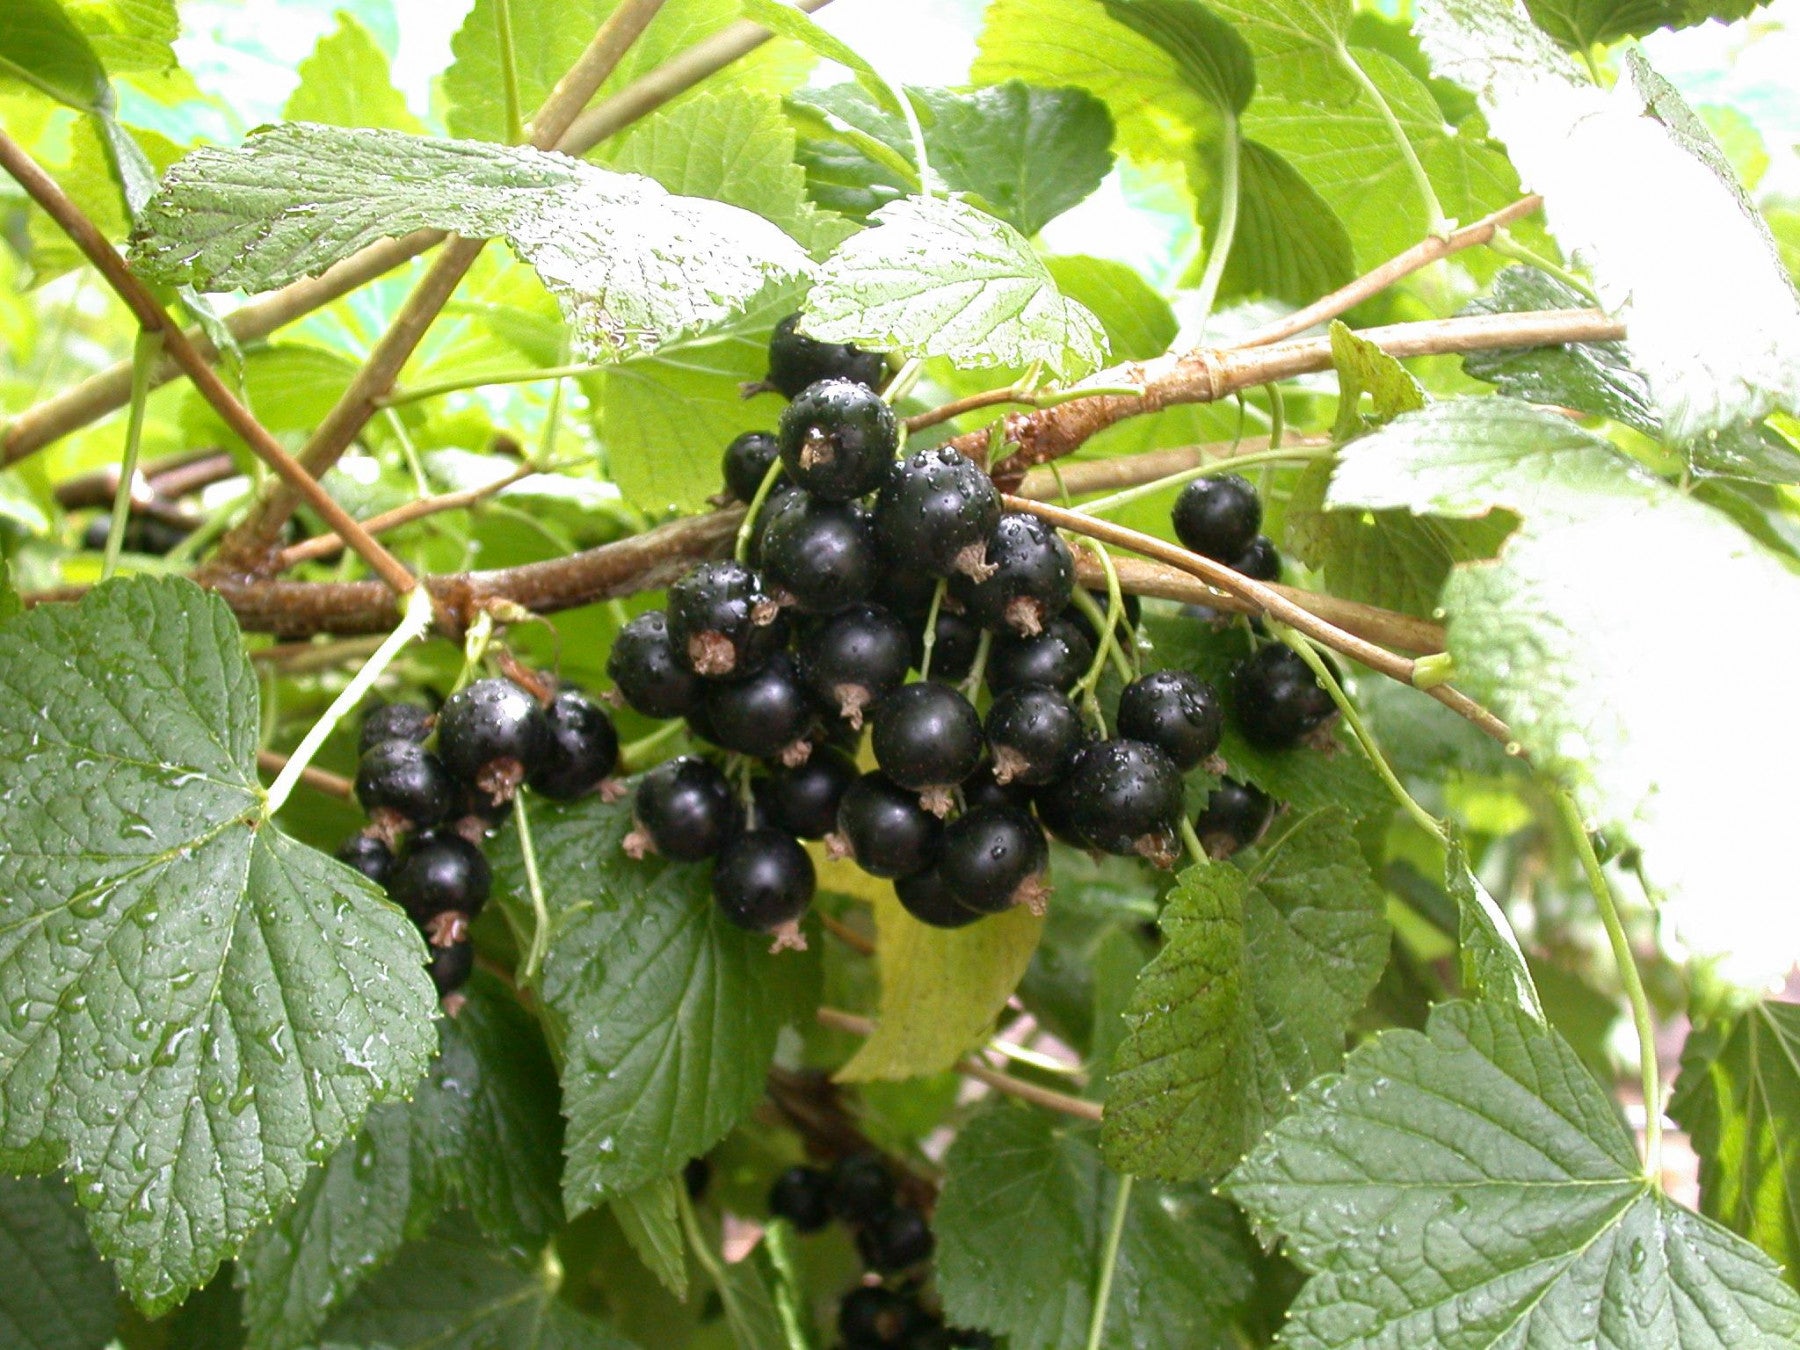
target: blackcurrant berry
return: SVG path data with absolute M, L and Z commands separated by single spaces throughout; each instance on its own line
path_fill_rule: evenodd
M 986 473 L 962 454 L 948 447 L 932 447 L 907 456 L 882 486 L 875 507 L 875 527 L 881 548 L 895 568 L 942 577 L 959 570 L 972 575 L 985 571 L 985 544 L 1001 516 L 1000 496 Z
M 869 512 L 858 502 L 827 502 L 801 490 L 784 496 L 769 513 L 758 558 L 769 586 L 779 599 L 790 599 L 804 613 L 830 614 L 864 599 L 872 592 L 880 569 Z
M 779 456 L 778 444 L 772 432 L 744 432 L 729 443 L 722 458 L 722 474 L 726 488 L 734 499 L 747 504 L 753 500 L 770 468 Z
M 1010 806 L 1029 810 L 1032 803 L 1032 789 L 1015 779 L 1004 785 L 998 783 L 994 775 L 994 764 L 990 761 L 984 763 L 960 786 L 966 810 L 972 811 L 984 806 Z
M 961 904 L 984 914 L 1000 913 L 1019 903 L 1041 914 L 1047 897 L 1048 850 L 1043 831 L 1029 813 L 1016 807 L 985 807 L 966 813 L 946 827 L 936 867 L 950 891 Z
M 1273 750 L 1292 748 L 1333 718 L 1337 710 L 1328 692 L 1321 686 L 1302 657 L 1284 645 L 1268 644 L 1237 665 L 1232 677 L 1232 709 L 1235 721 L 1246 739 L 1259 748 Z
M 171 552 L 189 536 L 191 528 L 164 519 L 135 513 L 127 517 L 122 546 L 125 552 L 153 556 L 164 556 Z M 110 532 L 110 516 L 103 514 L 88 522 L 83 538 L 83 548 L 97 552 L 105 550 Z
M 1002 785 L 1015 782 L 1030 786 L 1043 785 L 1065 774 L 1084 736 L 1079 716 L 1065 694 L 1045 685 L 1022 685 L 1005 690 L 994 698 L 985 722 L 986 737 L 992 754 L 995 780 Z
M 778 651 L 758 670 L 738 680 L 709 680 L 702 697 L 709 739 L 729 750 L 759 758 L 784 758 L 800 762 L 809 752 L 803 743 L 816 717 L 814 705 L 790 656 Z
M 1273 818 L 1275 807 L 1271 799 L 1254 786 L 1226 779 L 1210 793 L 1205 807 L 1194 821 L 1196 834 L 1209 857 L 1220 860 L 1255 843 L 1267 828 Z
M 782 464 L 788 476 L 800 487 L 823 499 L 840 501 L 862 496 L 878 488 L 887 479 L 899 440 L 899 425 L 891 408 L 867 386 L 844 380 L 826 380 L 805 387 L 782 413 L 778 434 Z
M 428 739 L 434 724 L 434 717 L 430 710 L 422 705 L 405 702 L 395 702 L 374 707 L 365 716 L 360 730 L 358 754 L 365 754 L 384 741 L 396 740 L 423 743 Z
M 1176 832 L 1184 810 L 1182 775 L 1167 755 L 1152 745 L 1127 739 L 1115 739 L 1086 748 L 1069 780 L 1073 801 L 1072 810 L 1075 827 L 1091 846 L 1120 856 L 1142 856 L 1163 867 L 1172 865 L 1176 851 Z
M 436 755 L 412 741 L 386 741 L 373 747 L 361 757 L 355 783 L 356 798 L 375 825 L 389 835 L 405 828 L 426 829 L 440 822 L 456 810 L 463 800 L 463 789 Z
M 1094 647 L 1083 632 L 1065 617 L 1058 617 L 1047 624 L 1043 633 L 1035 637 L 1023 638 L 1007 633 L 997 634 L 993 641 L 985 674 L 988 685 L 995 693 L 1031 683 L 1065 691 L 1071 689 L 1085 674 L 1094 659 Z
M 1182 772 L 1192 769 L 1217 750 L 1224 723 L 1224 709 L 1214 687 L 1189 671 L 1165 670 L 1146 675 L 1124 687 L 1119 700 L 1116 727 L 1119 737 L 1147 742 L 1163 750 Z
M 474 948 L 471 942 L 465 940 L 447 947 L 432 947 L 428 971 L 440 998 L 448 998 L 463 989 L 474 972 Z
M 979 764 L 984 746 L 980 719 L 972 705 L 955 688 L 932 681 L 907 685 L 887 696 L 875 709 L 871 745 L 877 763 L 892 781 L 932 798 L 927 804 L 941 816 L 948 811 L 948 790 L 963 782 Z
M 824 1170 L 806 1166 L 794 1166 L 781 1173 L 771 1187 L 768 1202 L 769 1211 L 775 1217 L 785 1219 L 800 1233 L 810 1233 L 823 1228 L 832 1218 L 830 1203 L 831 1178 Z
M 894 1179 L 879 1157 L 872 1153 L 858 1153 L 839 1160 L 832 1169 L 830 1198 L 832 1210 L 837 1217 L 848 1222 L 864 1222 L 885 1212 L 893 1206 L 896 1190 Z
M 802 316 L 796 312 L 783 318 L 776 326 L 770 338 L 767 384 L 790 400 L 808 386 L 825 379 L 849 380 L 875 389 L 883 382 L 886 366 L 882 354 L 864 351 L 850 344 L 823 342 L 800 333 L 798 329 Z
M 787 639 L 778 604 L 766 593 L 761 578 L 743 563 L 720 561 L 699 565 L 668 589 L 668 638 L 676 659 L 695 674 L 711 678 L 742 676 L 759 668 Z
M 896 1207 L 863 1222 L 857 1234 L 857 1247 L 866 1268 L 881 1274 L 897 1274 L 928 1261 L 935 1250 L 935 1239 L 923 1215 L 910 1208 Z
M 1176 535 L 1186 549 L 1227 564 L 1245 553 L 1261 526 L 1262 506 L 1251 483 L 1237 474 L 1198 478 L 1183 487 L 1172 508 L 1172 521 Z
M 508 679 L 481 679 L 450 695 L 437 717 L 438 755 L 453 774 L 497 804 L 508 802 L 520 783 L 539 766 L 550 743 L 549 723 L 542 704 L 530 693 Z
M 799 661 L 804 680 L 815 699 L 856 728 L 861 728 L 866 710 L 902 685 L 912 656 L 912 638 L 904 622 L 882 607 L 860 604 L 835 615 L 803 635 L 799 645 Z
M 914 1323 L 917 1310 L 914 1302 L 901 1293 L 878 1286 L 857 1286 L 845 1294 L 839 1306 L 837 1324 L 847 1350 L 903 1350 Z
M 548 735 L 547 747 L 536 769 L 527 777 L 532 790 L 553 800 L 571 800 L 585 793 L 611 774 L 617 765 L 619 745 L 616 731 L 607 712 L 580 690 L 561 689 L 546 712 Z
M 753 780 L 754 797 L 767 823 L 802 838 L 821 839 L 836 828 L 837 813 L 843 795 L 860 776 L 849 756 L 828 747 L 816 747 L 804 763 L 793 767 L 777 766 L 770 775 Z
M 1267 582 L 1279 581 L 1281 574 L 1281 556 L 1272 540 L 1264 535 L 1257 535 L 1243 553 L 1231 562 L 1231 567 L 1236 571 L 1252 579 Z
M 1002 515 L 986 541 L 986 559 L 992 570 L 979 581 L 962 574 L 951 578 L 951 589 L 972 617 L 985 628 L 1010 631 L 1028 637 L 1043 633 L 1046 622 L 1066 608 L 1073 590 L 1074 566 L 1071 551 L 1051 526 L 1035 515 L 1011 511 Z
M 683 1167 L 683 1187 L 691 1201 L 699 1201 L 704 1197 L 712 1179 L 712 1168 L 710 1162 L 705 1157 L 697 1157 L 689 1160 Z
M 743 929 L 777 936 L 772 950 L 806 948 L 797 923 L 816 892 L 815 866 L 803 846 L 792 836 L 778 829 L 760 828 L 742 832 L 726 844 L 714 863 L 711 886 L 716 904 L 729 921 Z
M 1091 745 L 1078 750 L 1067 775 L 1038 789 L 1033 798 L 1033 804 L 1039 821 L 1053 837 L 1070 846 L 1086 850 L 1092 846 L 1080 827 L 1076 786 L 1081 762 Z
M 696 862 L 715 855 L 738 829 L 742 812 L 721 772 L 708 761 L 684 755 L 664 762 L 647 772 L 640 781 L 634 799 L 634 831 L 626 836 L 623 847 L 629 856 L 640 858 L 649 850 L 676 862 Z
M 833 852 L 852 857 L 862 870 L 878 877 L 897 878 L 923 871 L 934 859 L 943 828 L 941 820 L 921 806 L 917 792 L 900 787 L 882 773 L 868 773 L 849 787 L 841 798 Z
M 392 897 L 422 929 L 439 915 L 452 910 L 473 919 L 480 913 L 490 893 L 491 869 L 482 851 L 452 831 L 440 831 L 416 842 L 394 874 L 389 889 Z
M 702 685 L 684 661 L 678 660 L 669 635 L 667 616 L 663 610 L 653 610 L 635 617 L 616 636 L 605 668 L 627 705 L 644 716 L 661 719 L 684 716 L 697 704 Z
M 962 904 L 951 891 L 935 866 L 913 875 L 896 879 L 893 884 L 896 896 L 904 909 L 915 918 L 931 927 L 949 929 L 964 927 L 981 919 L 984 915 Z
M 873 600 L 906 620 L 922 620 L 928 613 L 940 580 L 919 568 L 889 565 L 882 570 L 873 595 Z M 877 526 L 879 538 L 879 520 L 877 516 Z
M 348 837 L 336 852 L 337 859 L 351 867 L 379 886 L 386 886 L 394 871 L 396 864 L 395 856 L 387 844 L 377 837 L 359 833 Z
M 934 631 L 935 635 L 929 678 L 939 682 L 956 683 L 968 676 L 979 650 L 983 629 L 965 614 L 945 606 L 940 608 Z M 924 624 L 920 621 L 911 636 L 912 650 L 911 659 L 913 668 L 922 670 L 924 650 L 923 642 Z

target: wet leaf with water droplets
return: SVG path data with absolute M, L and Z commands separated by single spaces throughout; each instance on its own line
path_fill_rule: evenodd
M 99 1350 L 112 1338 L 117 1283 L 89 1244 L 70 1190 L 55 1178 L 0 1178 L 0 1270 L 7 1274 L 0 1282 L 0 1344 L 22 1350 Z

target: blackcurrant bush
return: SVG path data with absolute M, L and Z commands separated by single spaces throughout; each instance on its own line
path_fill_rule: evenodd
M 1119 700 L 1116 727 L 1119 737 L 1146 742 L 1159 748 L 1185 773 L 1217 750 L 1224 723 L 1224 709 L 1214 687 L 1189 671 L 1165 670 L 1149 674 L 1125 686 Z
M 896 896 L 903 908 L 915 918 L 929 926 L 942 929 L 956 929 L 976 922 L 985 915 L 962 904 L 951 891 L 936 866 L 914 875 L 896 879 L 893 884 Z
M 990 806 L 967 812 L 947 827 L 940 847 L 936 868 L 950 892 L 962 904 L 983 914 L 999 913 L 1019 903 L 1041 914 L 1047 897 L 1048 848 L 1043 832 L 1030 813 L 1015 807 Z
M 746 565 L 731 560 L 701 564 L 668 588 L 668 637 L 676 659 L 696 674 L 711 678 L 743 676 L 759 668 L 787 639 L 778 604 L 766 593 L 761 578 Z
M 1236 724 L 1247 740 L 1260 749 L 1277 750 L 1295 747 L 1336 715 L 1336 706 L 1301 656 L 1286 646 L 1271 643 L 1260 648 L 1236 667 L 1232 677 L 1232 710 Z
M 934 859 L 943 828 L 941 820 L 921 806 L 917 792 L 904 789 L 881 773 L 868 773 L 848 788 L 840 802 L 833 852 L 852 857 L 865 873 L 894 879 L 923 871 Z
M 1236 571 L 1252 579 L 1267 582 L 1279 581 L 1281 574 L 1281 556 L 1272 540 L 1264 535 L 1257 535 L 1246 548 L 1230 565 Z
M 1065 617 L 1058 617 L 1047 624 L 1043 633 L 1035 637 L 1023 638 L 1007 633 L 997 634 L 993 641 L 985 674 L 988 687 L 996 692 L 1031 684 L 1067 691 L 1081 679 L 1093 661 L 1095 650 L 1086 635 Z
M 821 839 L 835 829 L 841 797 L 860 776 L 851 759 L 840 751 L 827 747 L 815 747 L 805 762 L 794 767 L 776 766 L 770 775 L 753 780 L 756 803 L 767 823 L 802 838 Z
M 550 743 L 549 725 L 543 705 L 528 691 L 508 679 L 490 678 L 474 682 L 449 696 L 437 718 L 438 754 L 450 772 L 497 804 L 508 802 L 516 788 L 541 762 Z
M 1178 539 L 1188 550 L 1227 564 L 1242 555 L 1259 531 L 1263 510 L 1252 484 L 1237 474 L 1197 478 L 1183 488 L 1172 507 L 1172 522 Z
M 986 571 L 985 546 L 1001 515 L 1001 499 L 990 478 L 968 458 L 948 447 L 931 447 L 904 458 L 882 486 L 875 507 L 875 526 L 880 546 L 894 567 L 914 575 L 947 576 L 957 570 L 973 575 Z
M 806 948 L 797 924 L 816 891 L 815 867 L 804 847 L 791 835 L 777 829 L 759 828 L 740 833 L 726 844 L 715 861 L 711 880 L 715 903 L 730 922 L 745 930 L 776 935 L 773 950 Z
M 640 781 L 634 797 L 634 831 L 623 841 L 627 855 L 640 858 L 651 850 L 672 861 L 695 862 L 715 855 L 738 830 L 742 812 L 724 776 L 709 761 L 685 755 L 664 762 L 647 772 Z
M 570 688 L 559 691 L 546 712 L 548 739 L 546 749 L 527 782 L 534 791 L 553 800 L 571 800 L 589 791 L 614 771 L 618 761 L 619 744 L 616 730 L 608 713 L 580 690 Z
M 798 650 L 801 672 L 808 688 L 819 703 L 859 730 L 867 709 L 902 685 L 912 656 L 912 638 L 904 622 L 888 610 L 874 605 L 858 605 L 833 616 L 802 636 Z
M 428 971 L 440 998 L 447 998 L 458 993 L 467 983 L 474 971 L 474 948 L 471 942 L 465 940 L 447 947 L 432 947 Z
M 810 1233 L 822 1228 L 833 1218 L 830 1204 L 831 1176 L 824 1170 L 802 1165 L 789 1168 L 777 1177 L 770 1190 L 768 1205 L 771 1215 L 787 1220 L 799 1233 Z
M 356 798 L 375 825 L 391 837 L 394 831 L 407 828 L 426 829 L 440 822 L 456 810 L 463 800 L 463 789 L 437 756 L 413 741 L 387 741 L 373 747 L 361 757 L 355 782 Z
M 879 1157 L 872 1153 L 858 1153 L 839 1160 L 832 1169 L 830 1198 L 832 1210 L 837 1217 L 848 1222 L 864 1222 L 892 1208 L 896 1192 L 895 1180 Z
M 837 1324 L 847 1350 L 904 1350 L 906 1340 L 912 1329 L 917 1310 L 916 1304 L 904 1294 L 876 1285 L 856 1287 L 845 1294 L 839 1306 Z
M 800 333 L 798 329 L 802 316 L 796 312 L 783 318 L 776 326 L 770 338 L 767 384 L 790 400 L 808 386 L 825 379 L 849 380 L 873 388 L 882 384 L 885 373 L 885 359 L 878 353 L 866 352 L 850 344 L 823 342 Z
M 1125 856 L 1140 855 L 1163 867 L 1172 865 L 1176 852 L 1176 834 L 1184 809 L 1182 775 L 1163 751 L 1141 741 L 1117 739 L 1090 746 L 1083 752 L 1070 779 L 1073 822 L 1088 844 L 1105 852 Z
M 348 838 L 336 852 L 337 859 L 358 871 L 377 885 L 385 886 L 393 874 L 397 860 L 386 843 L 376 837 L 359 833 Z
M 1225 779 L 1210 794 L 1204 808 L 1195 820 L 1195 832 L 1209 857 L 1221 859 L 1255 843 L 1267 828 L 1273 818 L 1275 807 L 1272 800 L 1253 785 Z
M 783 412 L 778 431 L 782 464 L 788 476 L 803 489 L 827 500 L 841 501 L 862 496 L 878 488 L 887 479 L 899 441 L 899 424 L 891 408 L 867 386 L 844 380 L 827 380 L 812 384 L 800 392 Z
M 423 743 L 428 739 L 434 724 L 434 717 L 430 710 L 422 705 L 406 702 L 396 702 L 376 706 L 365 715 L 360 731 L 358 753 L 365 754 L 383 741 L 397 740 Z
M 928 1261 L 935 1250 L 935 1239 L 923 1215 L 916 1210 L 904 1207 L 895 1207 L 864 1221 L 857 1234 L 858 1251 L 867 1268 L 880 1274 L 897 1274 Z
M 926 803 L 941 816 L 948 811 L 948 792 L 971 774 L 979 764 L 984 746 L 980 718 L 971 704 L 956 689 L 933 681 L 904 686 L 882 700 L 875 709 L 871 744 L 877 764 L 892 781 L 932 798 Z
M 753 500 L 770 468 L 778 458 L 779 452 L 775 436 L 768 432 L 744 432 L 731 441 L 725 450 L 722 461 L 722 474 L 726 488 L 734 499 L 747 504 Z
M 826 502 L 803 491 L 785 495 L 768 515 L 759 558 L 767 583 L 779 599 L 790 599 L 804 613 L 830 614 L 866 598 L 873 590 L 880 569 L 869 512 L 858 502 Z
M 993 757 L 993 778 L 1002 785 L 1014 782 L 1039 787 L 1065 774 L 1084 736 L 1077 711 L 1062 692 L 1044 685 L 1020 685 L 995 696 L 985 722 L 985 733 Z
M 785 652 L 777 652 L 758 670 L 740 679 L 708 681 L 702 698 L 709 739 L 729 750 L 759 758 L 785 758 L 799 763 L 809 753 L 804 741 L 816 718 L 815 708 L 792 659 Z
M 1073 590 L 1074 566 L 1071 551 L 1051 526 L 1033 514 L 1011 512 L 1003 514 L 986 540 L 986 558 L 992 570 L 980 581 L 961 574 L 951 579 L 951 589 L 975 621 L 992 630 L 1005 630 L 1029 637 L 1043 633 L 1046 622 L 1066 608 Z
M 389 889 L 392 897 L 422 929 L 444 912 L 455 911 L 473 920 L 484 906 L 491 888 L 491 869 L 482 851 L 452 831 L 440 831 L 415 842 L 393 876 Z
M 945 607 L 940 608 L 934 629 L 935 635 L 929 678 L 941 682 L 956 683 L 968 676 L 979 650 L 982 630 L 968 615 Z M 912 649 L 911 662 L 915 669 L 923 669 L 924 643 L 924 623 L 920 621 L 911 636 Z
M 653 610 L 635 617 L 616 635 L 605 669 L 627 705 L 644 716 L 661 719 L 684 716 L 697 704 L 702 685 L 684 661 L 678 660 L 669 635 L 667 616 L 663 610 Z

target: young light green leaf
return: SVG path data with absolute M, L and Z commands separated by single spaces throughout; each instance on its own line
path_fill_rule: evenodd
M 610 1202 L 612 1212 L 627 1240 L 644 1264 L 677 1300 L 686 1301 L 688 1286 L 687 1256 L 679 1217 L 677 1188 L 683 1180 L 677 1175 L 661 1178 L 613 1197 Z
M 962 202 L 910 197 L 883 207 L 872 215 L 873 227 L 848 239 L 823 266 L 805 305 L 805 330 L 814 337 L 922 357 L 940 356 L 961 367 L 1024 366 L 1037 362 L 1066 377 L 1096 368 L 1105 356 L 1105 332 L 1097 319 L 1082 305 L 1064 298 L 1025 238 L 1007 224 Z
M 1562 1038 L 1512 1006 L 1454 1003 L 1434 1009 L 1425 1033 L 1399 1029 L 1382 1033 L 1351 1055 L 1345 1073 L 1309 1087 L 1295 1110 L 1233 1174 L 1224 1189 L 1313 1276 L 1291 1307 L 1281 1341 L 1297 1350 L 1422 1343 L 1462 1345 L 1731 1347 L 1790 1343 L 1800 1335 L 1800 1300 L 1766 1256 L 1714 1224 L 1674 1204 L 1647 1179 L 1613 1105 Z
M 1784 1267 L 1790 1283 L 1800 1278 L 1800 1180 L 1792 1161 L 1800 1155 L 1800 1004 L 1764 1000 L 1751 1006 L 1728 1025 L 1691 1032 L 1683 1056 L 1681 1076 L 1668 1111 L 1688 1131 L 1699 1159 L 1702 1211 L 1749 1240 Z
M 1526 0 L 1527 9 L 1535 23 L 1567 50 L 1578 53 L 1600 46 L 1609 46 L 1625 38 L 1643 36 L 1659 28 L 1687 28 L 1715 18 L 1726 23 L 1747 17 L 1769 0 Z
M 352 14 L 340 10 L 337 29 L 321 37 L 312 54 L 298 65 L 299 82 L 284 108 L 284 119 L 347 127 L 385 128 L 417 134 L 425 129 L 392 84 L 387 57 Z
M 1369 394 L 1376 423 L 1387 422 L 1400 413 L 1419 409 L 1428 402 L 1423 389 L 1399 361 L 1368 340 L 1360 337 L 1339 320 L 1333 320 L 1329 327 L 1331 349 L 1339 383 L 1339 405 L 1332 438 L 1344 441 L 1366 427 L 1359 405 L 1364 394 Z
M 1104 0 L 1107 15 L 1149 40 L 1171 56 L 1185 82 L 1228 118 L 1241 114 L 1250 103 L 1256 84 L 1254 61 L 1242 37 L 1210 9 L 1191 0 Z
M 964 1125 L 945 1160 L 946 1180 L 934 1222 L 939 1239 L 937 1281 L 949 1321 L 1006 1335 L 1012 1345 L 1054 1350 L 1084 1350 L 1117 1178 L 1102 1165 L 1091 1128 L 1071 1126 L 1041 1112 L 998 1104 Z M 1140 1181 L 1133 1188 L 1117 1258 L 1102 1347 L 1106 1350 L 1200 1350 L 1237 1345 L 1234 1317 L 1251 1291 L 1250 1249 L 1236 1214 L 1201 1188 Z
M 1776 407 L 1800 407 L 1800 302 L 1761 217 L 1749 208 L 1716 147 L 1673 91 L 1639 62 L 1629 63 L 1632 76 L 1603 91 L 1588 83 L 1528 16 L 1521 0 L 1424 0 L 1416 21 L 1421 40 L 1437 71 L 1475 91 L 1496 136 L 1503 140 L 1527 187 L 1545 196 L 1547 217 L 1566 253 L 1588 261 L 1602 303 L 1626 320 L 1632 363 L 1645 374 L 1664 428 L 1678 442 L 1760 419 Z M 1711 259 L 1706 268 L 1692 266 L 1695 257 Z
M 256 681 L 225 603 L 182 579 L 105 582 L 76 604 L 41 607 L 8 623 L 0 667 L 0 835 L 0 1021 L 0 1158 L 42 1166 L 46 1147 L 59 1149 L 96 1241 L 138 1303 L 153 1313 L 174 1305 L 291 1195 L 376 1102 L 402 1096 L 426 1068 L 435 1001 L 414 927 L 359 874 L 282 836 L 266 819 L 253 763 L 259 719 Z
M 1472 871 L 1461 832 L 1452 825 L 1445 860 L 1445 889 L 1457 906 L 1459 918 L 1458 944 L 1460 951 L 1464 986 L 1470 994 L 1517 1008 L 1542 1024 L 1545 1019 L 1538 992 L 1510 922 Z
M 1118 261 L 1079 255 L 1046 258 L 1045 264 L 1063 295 L 1085 306 L 1099 319 L 1106 332 L 1110 354 L 1114 360 L 1146 360 L 1168 352 L 1178 332 L 1178 324 L 1167 301 L 1154 291 L 1135 270 Z
M 1338 1066 L 1350 1018 L 1361 1008 L 1386 963 L 1388 934 L 1383 901 L 1341 810 L 1306 816 L 1275 841 L 1247 857 L 1247 870 L 1223 863 L 1185 871 L 1164 913 L 1165 946 L 1145 969 L 1126 1015 L 1129 1033 L 1115 1057 L 1101 1140 L 1108 1161 L 1118 1171 L 1182 1180 L 1218 1177 L 1290 1108 L 1293 1094 L 1311 1079 Z
M 1722 955 L 1727 976 L 1756 986 L 1788 969 L 1800 953 L 1800 914 L 1776 900 L 1769 879 L 1783 872 L 1784 794 L 1719 795 L 1710 785 L 1742 775 L 1747 756 L 1779 773 L 1800 760 L 1800 727 L 1750 699 L 1714 700 L 1704 737 L 1666 714 L 1717 679 L 1715 655 L 1666 624 L 1670 604 L 1704 604 L 1712 622 L 1761 634 L 1760 658 L 1779 668 L 1800 660 L 1800 630 L 1767 622 L 1769 613 L 1800 612 L 1800 580 L 1723 516 L 1644 472 L 1605 442 L 1556 414 L 1498 397 L 1445 402 L 1402 418 L 1344 448 L 1326 505 L 1477 518 L 1503 508 L 1524 520 L 1497 559 L 1458 565 L 1444 588 L 1449 644 L 1464 689 L 1502 717 L 1538 767 L 1570 785 L 1592 822 L 1639 843 L 1650 880 L 1667 898 L 1660 912 L 1693 952 Z M 1709 845 L 1723 836 L 1737 841 L 1729 851 Z
M 652 349 L 670 337 L 728 317 L 771 279 L 805 275 L 811 267 L 802 249 L 767 220 L 720 202 L 672 196 L 652 181 L 536 150 L 413 137 L 390 131 L 285 124 L 254 134 L 237 150 L 197 150 L 172 167 L 133 235 L 133 263 L 154 279 L 225 289 L 267 290 L 316 273 L 374 240 L 436 227 L 472 237 L 503 235 L 557 296 L 583 353 L 596 360 Z
M 1247 138 L 1239 147 L 1239 213 L 1232 251 L 1228 256 L 1220 296 L 1268 296 L 1300 306 L 1348 282 L 1355 273 L 1351 236 L 1334 210 L 1285 158 L 1269 147 Z
M 57 0 L 13 0 L 0 11 L 0 76 L 22 81 L 50 97 L 82 111 L 98 112 L 112 107 L 113 96 L 106 72 L 90 44 Z
M 166 71 L 178 65 L 172 45 L 181 31 L 175 0 L 63 0 L 75 25 L 84 33 L 107 70 L 116 74 Z
M 57 1179 L 0 1177 L 0 1267 L 8 1276 L 0 1285 L 0 1343 L 21 1350 L 100 1350 L 113 1338 L 117 1286 L 110 1271 L 94 1251 L 68 1188 Z
M 711 901 L 707 869 L 625 859 L 620 846 L 630 826 L 630 801 L 609 804 L 591 796 L 573 804 L 533 807 L 537 858 L 555 929 L 541 987 L 546 1011 L 563 1051 L 562 1086 L 568 1128 L 563 1193 L 572 1214 L 672 1173 L 719 1141 L 759 1099 L 780 1026 L 814 1005 L 818 967 L 814 953 L 769 953 L 769 938 L 734 927 Z M 496 891 L 532 922 L 515 834 L 509 833 L 495 846 Z

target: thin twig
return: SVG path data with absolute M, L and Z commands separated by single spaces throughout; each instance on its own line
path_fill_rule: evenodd
M 354 790 L 351 780 L 310 765 L 299 774 L 300 781 L 320 792 L 338 799 L 347 801 L 352 799 Z M 258 768 L 274 777 L 279 777 L 289 764 L 289 756 L 271 750 L 258 750 L 257 755 Z
M 473 505 L 540 471 L 536 465 L 524 463 L 509 475 L 492 483 L 448 493 L 418 499 L 362 521 L 364 528 L 372 535 L 379 535 L 405 524 L 440 513 Z M 281 551 L 276 557 L 272 570 L 279 573 L 303 562 L 330 557 L 340 552 L 344 546 L 343 540 L 333 533 L 304 540 Z
M 841 921 L 828 915 L 820 914 L 820 923 L 826 931 L 852 950 L 863 956 L 871 956 L 876 952 L 875 944 L 862 934 Z

